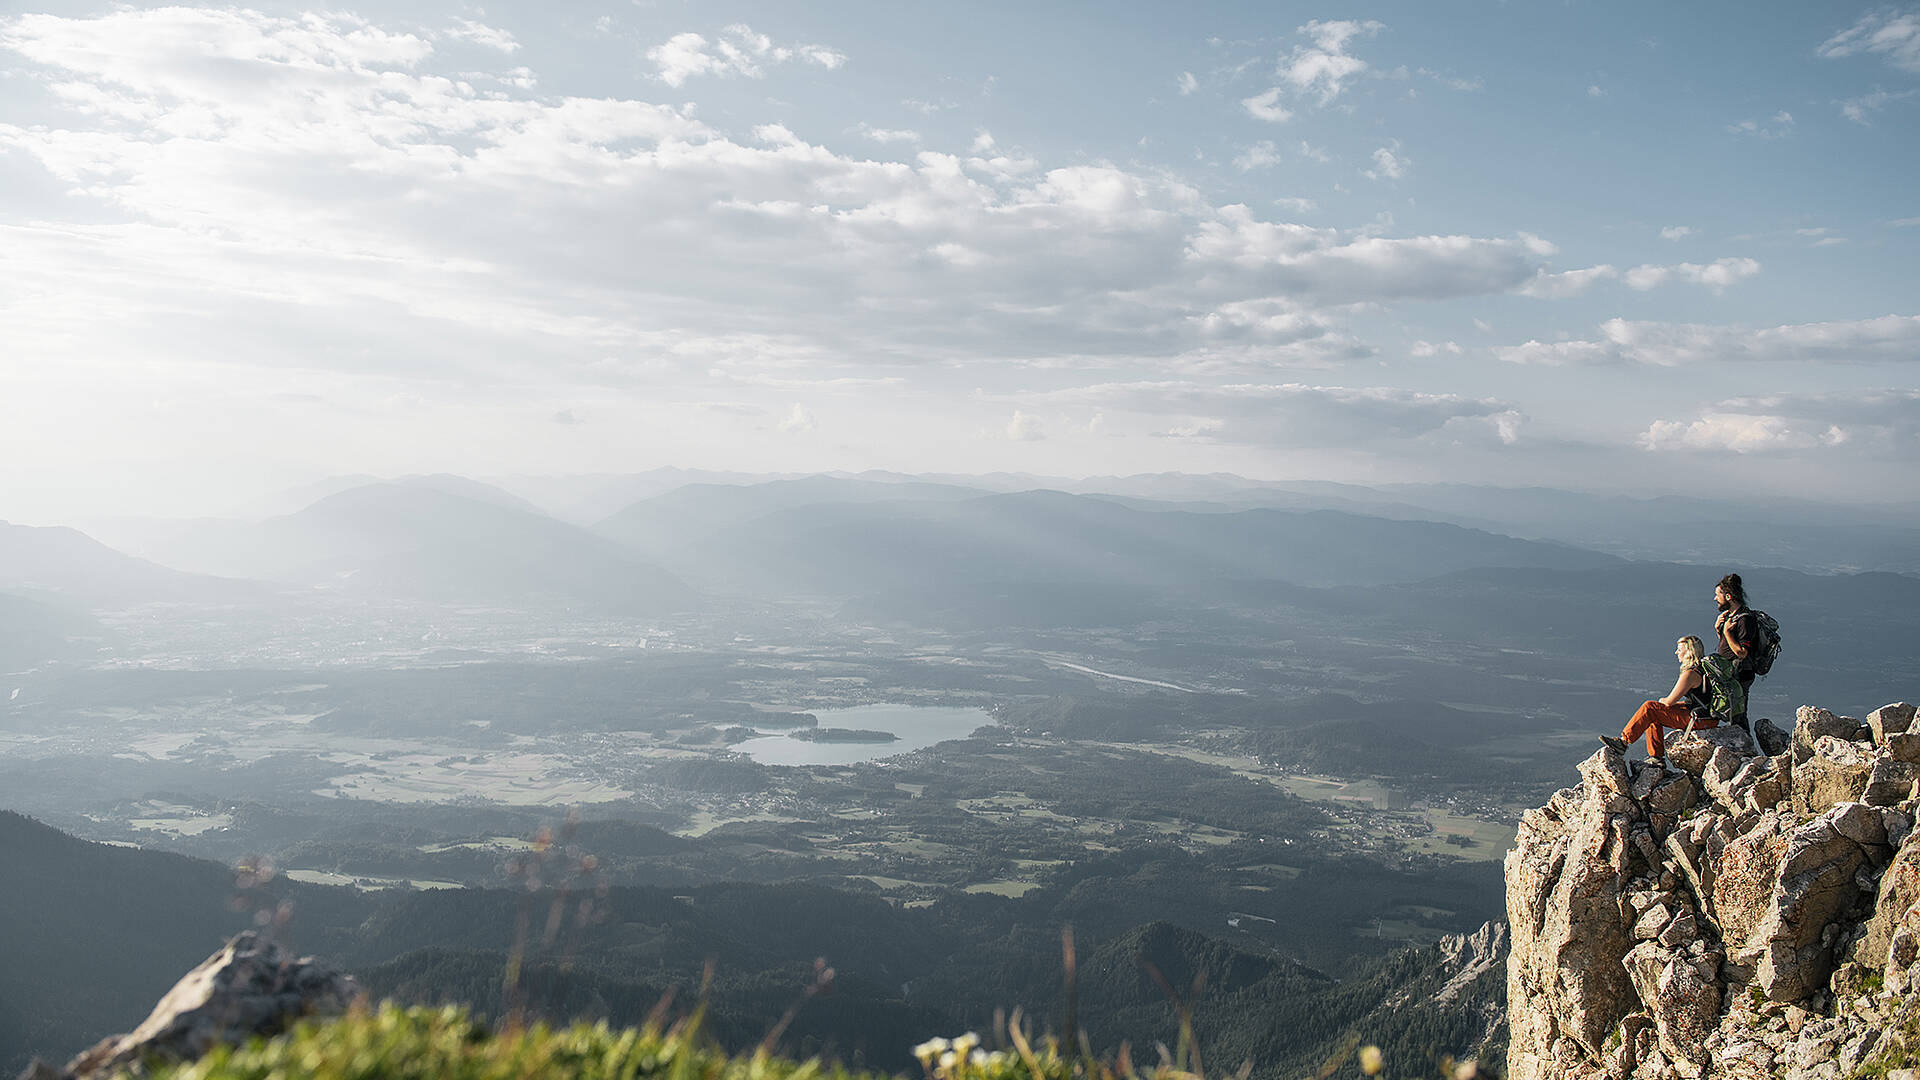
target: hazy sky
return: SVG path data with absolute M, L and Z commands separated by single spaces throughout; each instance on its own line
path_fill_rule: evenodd
M 1225 470 L 1269 478 L 1447 479 L 1605 488 L 1920 498 L 1920 7 L 1838 3 L 865 3 L 393 3 L 329 10 L 26 2 L 0 21 L 0 519 L 224 509 L 228 496 L 333 473 L 636 471 L 666 464 L 741 469 L 1016 470 L 1055 474 Z

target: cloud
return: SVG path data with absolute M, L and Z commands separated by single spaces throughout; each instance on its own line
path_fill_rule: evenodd
M 735 24 L 725 28 L 713 42 L 693 31 L 676 34 L 663 43 L 648 49 L 645 55 L 658 69 L 655 78 L 676 89 L 692 77 L 703 76 L 764 78 L 764 66 L 798 61 L 832 69 L 841 67 L 847 59 L 844 55 L 824 46 L 810 44 L 776 45 L 767 35 L 756 33 L 746 24 Z
M 583 98 L 489 82 L 440 34 L 387 29 L 350 16 L 283 18 L 255 11 L 165 7 L 76 20 L 34 15 L 0 20 L 0 49 L 23 78 L 78 88 L 32 127 L 0 122 L 0 154 L 37 185 L 66 192 L 67 220 L 0 220 L 0 309 L 10 347 L 60 363 L 143 365 L 186 362 L 274 372 L 285 382 L 322 370 L 460 389 L 523 386 L 536 356 L 541 380 L 605 431 L 623 414 L 583 387 L 665 401 L 754 396 L 778 419 L 795 398 L 825 409 L 821 393 L 895 392 L 922 372 L 1074 365 L 1148 378 L 1222 376 L 1264 383 L 1281 370 L 1337 368 L 1375 355 L 1345 330 L 1354 306 L 1505 293 L 1543 271 L 1543 249 L 1523 237 L 1407 236 L 1301 225 L 1237 204 L 1217 205 L 1173 174 L 1091 160 L 1056 167 L 988 145 L 967 157 L 924 150 L 881 161 L 850 133 L 837 148 L 775 123 L 725 130 L 687 108 L 615 97 Z
M 1007 424 L 1004 432 L 1007 439 L 1015 441 L 1038 441 L 1046 438 L 1044 426 L 1038 417 L 1020 410 L 1016 409 Z
M 1442 236 L 1405 237 L 1346 236 L 1336 230 L 1259 220 L 1245 206 L 1222 207 L 1211 221 L 1202 222 L 1186 243 L 1187 261 L 1211 269 L 1210 280 L 1222 284 L 1233 281 L 1252 293 L 1330 303 L 1407 298 L 1438 299 L 1509 291 L 1534 277 L 1540 271 L 1536 253 L 1525 240 Z
M 922 140 L 920 134 L 914 130 L 877 128 L 863 122 L 855 126 L 854 131 L 870 141 L 884 144 L 901 143 L 916 145 Z
M 585 422 L 572 409 L 562 409 L 551 414 L 549 422 L 563 426 L 576 426 Z
M 1695 232 L 1690 226 L 1680 225 L 1661 227 L 1659 234 L 1663 240 L 1678 241 L 1691 235 Z
M 801 403 L 794 403 L 786 417 L 777 424 L 777 430 L 782 433 L 795 434 L 810 432 L 816 429 L 814 414 Z
M 1276 74 L 1299 92 L 1316 95 L 1318 104 L 1325 106 L 1337 98 L 1352 78 L 1368 70 L 1369 64 L 1347 52 L 1348 45 L 1356 38 L 1372 36 L 1386 27 L 1377 21 L 1336 20 L 1324 21 L 1315 20 L 1299 28 L 1296 33 L 1310 37 L 1312 44 L 1298 46 L 1280 64 Z
M 1749 257 L 1720 258 L 1711 264 L 1682 263 L 1670 265 L 1643 265 L 1626 270 L 1621 277 L 1630 288 L 1640 291 L 1646 291 L 1675 280 L 1704 286 L 1717 292 L 1738 281 L 1759 274 L 1763 266 L 1757 261 Z
M 1717 293 L 1736 282 L 1759 274 L 1763 266 L 1756 260 L 1742 257 L 1730 257 L 1708 264 L 1683 263 L 1667 265 L 1647 264 L 1622 270 L 1607 264 L 1560 272 L 1541 270 L 1530 280 L 1515 290 L 1520 294 L 1543 299 L 1561 299 L 1582 295 L 1600 281 L 1620 280 L 1636 291 L 1646 291 L 1672 283 L 1699 284 Z
M 1277 103 L 1282 91 L 1276 87 L 1240 101 L 1243 107 L 1254 118 L 1270 122 L 1284 122 L 1292 118 L 1292 112 Z
M 1270 167 L 1280 162 L 1281 158 L 1274 143 L 1270 141 L 1262 140 L 1248 147 L 1234 159 L 1234 165 L 1243 172 Z
M 1889 315 L 1865 320 L 1785 325 L 1762 329 L 1696 324 L 1633 322 L 1617 318 L 1602 324 L 1600 338 L 1549 343 L 1530 341 L 1518 346 L 1495 347 L 1498 358 L 1515 363 L 1554 365 L 1631 364 L 1671 366 L 1717 362 L 1803 362 L 1840 364 L 1920 361 L 1920 316 Z
M 1730 133 L 1738 135 L 1749 135 L 1768 140 L 1783 138 L 1791 134 L 1796 123 L 1789 112 L 1783 110 L 1776 113 L 1765 122 L 1752 119 L 1747 119 L 1727 126 L 1726 130 Z
M 1409 356 L 1416 358 L 1429 358 L 1444 354 L 1454 356 L 1464 355 L 1463 347 L 1452 341 L 1448 341 L 1436 343 L 1423 340 L 1416 340 L 1409 348 Z
M 510 32 L 463 18 L 455 19 L 456 27 L 444 32 L 447 37 L 472 43 L 496 50 L 504 54 L 511 54 L 519 49 L 520 45 Z
M 1469 442 L 1494 445 L 1516 442 L 1524 417 L 1511 404 L 1495 399 L 1424 393 L 1396 388 L 1260 383 L 1213 385 L 1182 381 L 1101 384 L 1043 395 L 1048 401 L 1069 407 L 1098 408 L 1111 425 L 1115 413 L 1131 414 L 1164 436 L 1271 448 L 1362 447 L 1411 442 Z
M 1865 126 L 1872 124 L 1872 114 L 1879 112 L 1892 102 L 1913 97 L 1920 91 L 1910 90 L 1896 92 L 1878 90 L 1859 97 L 1836 101 L 1843 116 L 1856 123 Z
M 1185 96 L 1194 93 L 1198 88 L 1198 82 L 1195 76 L 1190 72 L 1182 71 L 1177 78 L 1176 83 L 1179 94 Z
M 1606 90 L 1598 85 L 1589 85 L 1586 89 L 1586 93 L 1589 98 L 1600 98 L 1606 96 Z
M 1903 11 L 1882 10 L 1865 14 L 1851 26 L 1837 33 L 1817 48 L 1817 55 L 1831 60 L 1865 54 L 1879 56 L 1887 63 L 1904 71 L 1920 73 L 1920 11 Z
M 1765 395 L 1734 398 L 1704 408 L 1691 418 L 1653 421 L 1636 442 L 1644 449 L 1657 452 L 1694 451 L 1748 454 L 1840 451 L 1871 456 L 1920 457 L 1920 390 L 1886 389 L 1857 392 Z
M 1397 180 L 1403 177 L 1408 164 L 1405 158 L 1396 153 L 1398 148 L 1397 142 L 1393 148 L 1382 147 L 1375 150 L 1372 156 L 1373 168 L 1363 171 L 1363 175 L 1373 180 Z

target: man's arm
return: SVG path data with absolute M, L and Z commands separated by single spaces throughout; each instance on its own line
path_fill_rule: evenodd
M 1752 613 L 1743 611 L 1725 620 L 1722 633 L 1727 645 L 1736 657 L 1744 660 L 1750 652 L 1750 642 L 1754 635 Z

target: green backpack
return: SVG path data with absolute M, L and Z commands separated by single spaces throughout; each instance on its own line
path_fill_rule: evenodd
M 1745 713 L 1747 692 L 1737 677 L 1738 662 L 1735 658 L 1711 654 L 1702 658 L 1701 669 L 1708 703 L 1707 715 L 1716 720 L 1724 722 Z

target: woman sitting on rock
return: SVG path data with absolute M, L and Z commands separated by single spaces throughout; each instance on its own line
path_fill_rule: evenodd
M 1602 736 L 1601 741 L 1622 752 L 1644 732 L 1649 758 L 1664 761 L 1664 728 L 1685 729 L 1691 723 L 1694 728 L 1713 728 L 1729 715 L 1724 702 L 1716 702 L 1716 698 L 1725 698 L 1725 692 L 1716 693 L 1714 673 L 1709 672 L 1702 639 L 1690 635 L 1679 639 L 1674 652 L 1682 667 L 1672 690 L 1663 699 L 1646 701 L 1633 715 L 1618 738 Z

